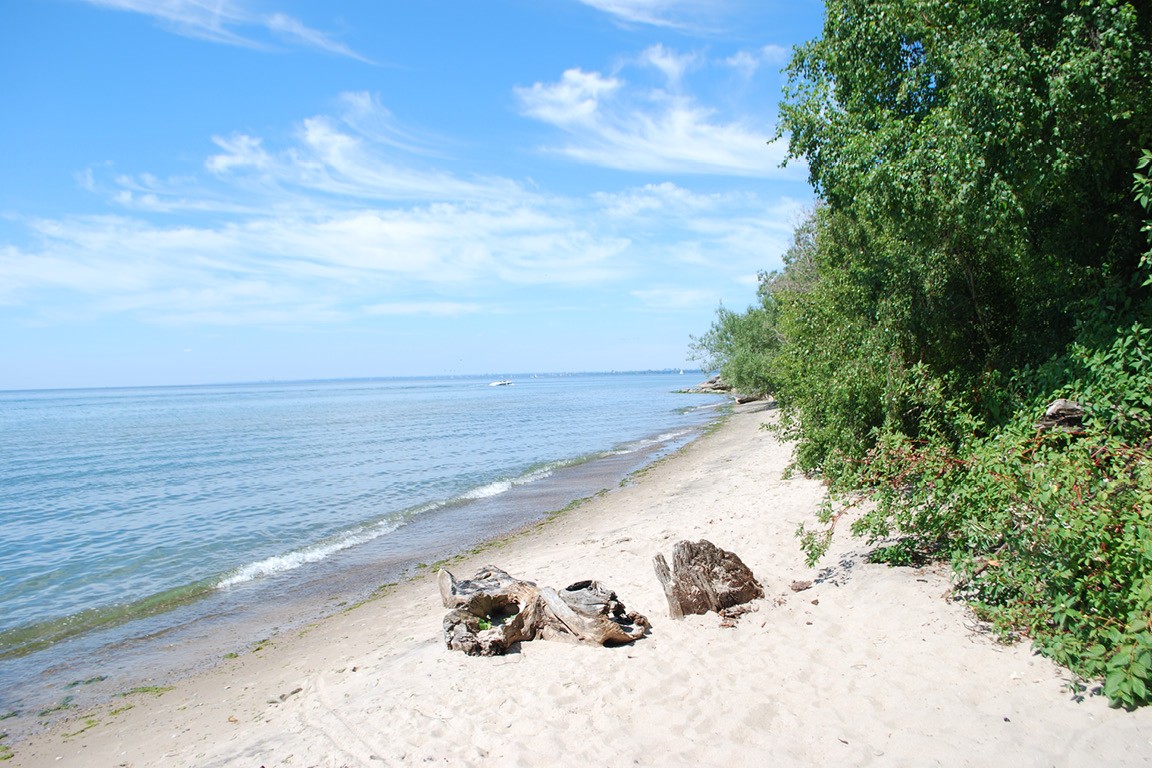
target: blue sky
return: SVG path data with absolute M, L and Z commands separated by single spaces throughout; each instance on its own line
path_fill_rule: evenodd
M 285 379 L 665 368 L 686 366 L 689 335 L 706 332 L 719 304 L 740 310 L 754 300 L 757 271 L 777 268 L 799 214 L 813 201 L 802 163 L 782 168 L 783 142 L 772 143 L 783 68 L 792 46 L 819 34 L 823 4 L 807 0 L 477 0 L 391 2 L 274 0 L 23 0 L 4 4 L 0 21 L 0 389 L 200 383 Z

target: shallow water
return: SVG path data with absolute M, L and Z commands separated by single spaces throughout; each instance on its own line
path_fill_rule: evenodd
M 480 378 L 400 379 L 185 387 L 0 393 L 0 714 L 43 708 L 68 696 L 81 697 L 193 668 L 283 624 L 285 614 L 308 620 L 365 595 L 411 568 L 530 522 L 574 500 L 615 485 L 631 471 L 684 443 L 718 415 L 723 397 L 675 393 L 698 380 L 691 375 L 645 373 L 515 377 L 513 385 L 494 387 Z

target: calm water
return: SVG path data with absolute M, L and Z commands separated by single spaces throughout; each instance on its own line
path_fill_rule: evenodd
M 0 714 L 40 705 L 72 678 L 141 670 L 177 646 L 210 636 L 240 643 L 246 636 L 238 627 L 271 620 L 269 598 L 301 601 L 313 615 L 338 599 L 352 600 L 414 565 L 507 531 L 617 482 L 626 473 L 687 441 L 718 415 L 722 397 L 674 393 L 698 380 L 693 374 L 585 374 L 514 377 L 512 386 L 494 386 L 479 378 L 409 379 L 71 391 L 0 392 Z

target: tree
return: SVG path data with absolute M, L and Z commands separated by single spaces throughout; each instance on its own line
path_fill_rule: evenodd
M 779 354 L 783 338 L 777 327 L 779 310 L 775 294 L 784 289 L 802 293 L 815 278 L 814 264 L 816 228 L 816 211 L 811 211 L 804 215 L 794 234 L 793 243 L 783 256 L 784 269 L 781 273 L 763 272 L 759 274 L 758 303 L 739 314 L 720 305 L 715 321 L 703 336 L 690 338 L 689 356 L 706 371 L 719 371 L 723 380 L 741 393 L 764 396 L 776 393 L 779 388 Z
M 1141 218 L 1130 196 L 1131 172 L 1141 147 L 1152 139 L 1152 17 L 1148 6 L 1109 0 L 1090 2 L 1032 0 L 828 0 L 824 36 L 798 49 L 791 63 L 780 129 L 789 136 L 791 156 L 807 161 L 812 183 L 828 208 L 821 225 L 828 234 L 819 250 L 820 295 L 791 300 L 778 297 L 784 316 L 796 353 L 809 358 L 827 335 L 839 336 L 846 358 L 826 367 L 828 377 L 855 374 L 875 380 L 884 392 L 866 397 L 888 403 L 859 414 L 843 449 L 856 453 L 887 420 L 915 435 L 920 419 L 900 417 L 916 404 L 897 402 L 912 369 L 921 365 L 954 396 L 968 397 L 984 418 L 1001 422 L 1005 414 L 994 391 L 1002 386 L 1003 372 L 1041 363 L 1064 348 L 1099 297 L 1127 291 L 1139 265 Z M 804 459 L 813 468 L 828 459 L 837 446 L 828 444 Z M 793 399 L 798 409 L 822 409 L 814 391 Z M 861 406 L 851 397 L 842 407 Z
M 1152 195 L 1147 176 L 1152 156 L 1152 6 L 1118 0 L 827 0 L 823 36 L 799 48 L 792 59 L 779 131 L 789 137 L 791 156 L 805 161 L 820 199 L 809 257 L 761 284 L 774 315 L 771 369 L 785 434 L 797 440 L 795 461 L 802 470 L 824 473 L 832 491 L 817 530 L 800 530 L 810 559 L 820 556 L 836 521 L 856 499 L 871 500 L 852 528 L 872 541 L 900 537 L 874 556 L 892 563 L 929 555 L 951 559 L 963 592 L 977 612 L 1009 636 L 1029 635 L 1040 649 L 1085 677 L 1103 679 L 1103 690 L 1117 705 L 1134 706 L 1152 701 L 1152 318 L 1146 214 Z M 1069 430 L 1038 430 L 1037 418 L 1054 397 L 1082 403 L 1084 419 Z M 724 318 L 731 328 L 744 328 L 742 319 Z

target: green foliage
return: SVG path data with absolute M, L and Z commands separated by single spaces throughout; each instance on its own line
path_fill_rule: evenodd
M 814 524 L 799 528 L 802 547 L 813 563 L 826 549 L 838 520 L 859 506 L 853 533 L 887 544 L 872 556 L 877 562 L 911 563 L 928 554 L 950 559 L 974 608 L 1006 636 L 1031 638 L 1036 647 L 1087 679 L 1102 680 L 1102 692 L 1121 707 L 1152 703 L 1152 251 L 1152 179 L 1152 9 L 1148 4 L 1116 0 L 827 0 L 824 36 L 798 49 L 791 63 L 780 128 L 796 158 L 804 159 L 822 204 L 805 225 L 803 257 L 786 259 L 783 273 L 762 277 L 761 308 L 720 318 L 725 364 L 760 343 L 773 392 L 781 406 L 779 431 L 796 442 L 795 464 L 805 472 L 822 474 L 831 491 Z M 1071 429 L 1038 430 L 1037 421 L 1049 402 L 1062 396 L 1084 404 L 1083 424 Z M 771 312 L 771 323 L 754 320 L 759 311 Z
M 1137 171 L 1134 175 L 1133 189 L 1137 202 L 1147 211 L 1152 209 L 1152 180 L 1144 170 L 1152 167 L 1152 150 L 1145 149 L 1142 154 L 1137 164 Z M 1142 256 L 1140 264 L 1148 275 L 1143 284 L 1144 288 L 1152 284 L 1152 249 Z M 1144 222 L 1142 229 L 1147 235 L 1149 245 L 1152 245 L 1152 220 Z
M 959 445 L 940 432 L 916 440 L 888 432 L 854 469 L 853 480 L 875 503 L 853 523 L 853 532 L 874 541 L 896 536 L 907 537 L 874 560 L 899 564 L 907 555 L 933 549 L 949 557 L 975 610 L 1007 636 L 1029 636 L 1040 650 L 1087 679 L 1104 679 L 1103 691 L 1116 705 L 1132 708 L 1152 701 L 1152 454 L 1152 312 L 1146 304 L 1131 313 L 1138 317 L 1114 330 L 1111 340 L 1094 347 L 1077 343 L 1043 370 L 1023 372 L 1014 384 L 1024 391 L 1049 378 L 1053 367 L 1068 376 L 1065 386 L 1030 399 L 1005 426 Z M 1061 396 L 1085 404 L 1084 422 L 1078 429 L 1038 431 L 1034 423 L 1047 402 Z M 823 553 L 836 517 L 849 505 L 842 496 L 827 503 L 820 528 L 802 533 L 810 560 Z M 1103 332 L 1085 329 L 1085 337 Z
M 780 378 L 779 357 L 783 338 L 778 328 L 779 309 L 775 296 L 778 291 L 777 285 L 786 283 L 793 291 L 803 291 L 811 279 L 816 233 L 816 214 L 812 213 L 805 217 L 796 230 L 792 246 L 784 255 L 785 274 L 760 273 L 759 304 L 739 314 L 720 306 L 711 328 L 701 337 L 691 337 L 688 355 L 706 371 L 719 371 L 723 380 L 739 392 L 752 395 L 768 395 L 776 392 Z
M 818 315 L 805 317 L 813 342 L 846 321 L 854 327 L 844 342 L 879 345 L 851 356 L 874 377 L 890 368 L 886 356 L 895 354 L 899 368 L 922 362 L 961 392 L 980 388 L 989 373 L 1041 362 L 1070 342 L 1083 302 L 1111 284 L 1125 285 L 1137 264 L 1140 221 L 1129 196 L 1130 170 L 1140 146 L 1152 133 L 1152 52 L 1148 19 L 1127 2 L 1059 3 L 1037 0 L 946 2 L 939 0 L 829 0 L 824 37 L 801 48 L 792 63 L 780 130 L 788 133 L 792 154 L 807 161 L 813 184 L 827 203 L 819 254 Z M 876 411 L 866 415 L 870 427 L 880 427 L 883 417 Z M 819 465 L 828 452 L 821 448 L 811 459 Z
M 855 524 L 855 531 L 874 537 L 899 532 L 944 543 L 978 613 L 1008 634 L 1030 635 L 1039 649 L 1086 678 L 1105 678 L 1104 693 L 1117 704 L 1130 707 L 1151 702 L 1152 668 L 1146 655 L 1152 651 L 1152 428 L 1148 415 L 1152 406 L 1152 327 L 1137 322 L 1119 332 L 1108 347 L 1094 350 L 1075 344 L 1061 364 L 1066 371 L 1080 374 L 1065 387 L 1036 401 L 1036 410 L 1023 409 L 1008 426 L 958 452 L 937 441 L 899 447 L 904 452 L 893 456 L 894 444 L 881 444 L 867 470 L 879 504 Z M 1037 432 L 1032 423 L 1048 397 L 1067 396 L 1089 405 L 1082 428 Z M 911 467 L 915 467 L 915 482 L 908 482 Z
M 771 303 L 762 306 L 750 308 L 743 313 L 737 313 L 720 306 L 717 311 L 717 317 L 709 331 L 702 337 L 693 337 L 690 347 L 690 355 L 705 371 L 719 371 L 723 380 L 739 392 L 760 395 L 772 392 L 774 387 L 773 361 L 780 343 L 775 330 L 775 311 Z
M 935 551 L 922 549 L 912 539 L 903 539 L 892 544 L 878 547 L 869 554 L 868 561 L 872 563 L 881 563 L 896 567 L 920 567 L 935 559 Z

